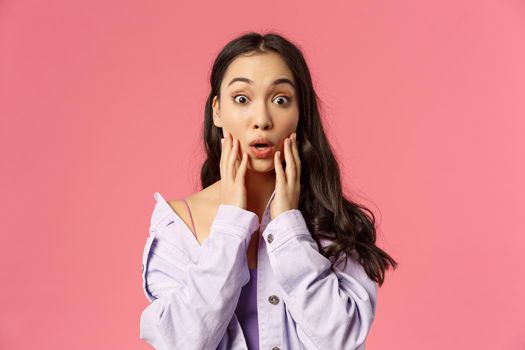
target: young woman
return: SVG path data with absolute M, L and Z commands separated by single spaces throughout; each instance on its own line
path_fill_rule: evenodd
M 151 218 L 150 232 L 143 254 L 143 287 L 150 304 L 142 311 L 139 337 L 157 349 L 323 349 L 363 349 L 375 315 L 377 296 L 377 284 L 382 285 L 386 268 L 398 265 L 388 254 L 376 246 L 375 217 L 369 210 L 345 198 L 342 192 L 339 168 L 323 129 L 309 70 L 300 49 L 278 34 L 247 33 L 229 42 L 215 60 L 211 74 L 211 91 L 205 107 L 204 144 L 207 156 L 201 171 L 202 190 L 182 200 L 167 200 L 158 192 L 153 193 L 156 201 Z

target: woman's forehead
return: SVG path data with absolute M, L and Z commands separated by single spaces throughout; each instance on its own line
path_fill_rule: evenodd
M 233 60 L 228 67 L 225 73 L 223 81 L 223 85 L 227 87 L 240 82 L 255 85 L 271 85 L 276 79 L 283 78 L 287 78 L 295 85 L 292 73 L 287 65 L 282 58 L 278 54 L 271 52 L 266 52 L 248 55 L 240 55 Z

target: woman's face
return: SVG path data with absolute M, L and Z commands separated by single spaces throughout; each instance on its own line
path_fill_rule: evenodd
M 274 155 L 276 151 L 281 151 L 281 162 L 284 158 L 284 140 L 296 131 L 299 117 L 298 98 L 292 73 L 286 64 L 278 54 L 271 51 L 249 55 L 241 55 L 231 62 L 225 73 L 220 89 L 220 103 L 215 95 L 213 102 L 213 113 L 214 125 L 228 131 L 235 139 L 239 140 L 241 150 L 237 158 L 241 159 L 242 151 L 246 152 L 249 157 L 248 169 L 260 172 L 267 172 L 274 169 Z M 267 155 L 262 155 L 249 144 L 259 137 L 265 138 L 274 144 Z

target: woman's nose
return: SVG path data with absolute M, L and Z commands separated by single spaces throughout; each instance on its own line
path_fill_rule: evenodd
M 261 129 L 265 129 L 269 128 L 272 124 L 271 117 L 268 109 L 264 103 L 260 103 L 258 107 L 254 112 L 253 121 L 254 126 L 257 128 Z

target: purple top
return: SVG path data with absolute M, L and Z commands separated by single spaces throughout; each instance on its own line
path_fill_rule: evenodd
M 257 268 L 249 268 L 251 278 L 247 284 L 242 288 L 239 300 L 235 312 L 244 334 L 249 350 L 259 350 L 258 318 L 257 311 L 257 279 L 256 281 L 257 273 Z
M 255 213 L 233 205 L 220 204 L 205 242 L 199 242 L 191 231 L 191 224 L 187 226 L 160 193 L 154 192 L 156 202 L 152 212 L 149 230 L 142 256 L 142 288 L 150 303 L 143 310 L 140 317 L 140 338 L 158 350 L 176 349 L 247 350 L 250 339 L 256 338 L 251 331 L 244 332 L 238 317 L 234 317 L 240 299 L 242 306 L 237 315 L 242 316 L 248 305 L 253 305 L 253 289 L 256 284 L 258 339 L 260 349 L 346 349 L 365 350 L 365 341 L 374 320 L 378 285 L 370 279 L 359 261 L 357 251 L 353 251 L 345 261 L 331 267 L 332 261 L 321 254 L 319 246 L 312 236 L 300 209 L 291 209 L 271 217 L 270 211 L 274 190 L 260 219 Z M 250 278 L 255 275 L 246 262 L 246 253 L 252 236 L 259 229 L 260 235 L 257 250 L 257 280 Z M 319 244 L 324 248 L 331 242 L 328 238 L 319 238 Z M 245 294 L 251 296 L 252 303 L 242 303 Z M 244 329 L 252 329 L 246 321 Z

